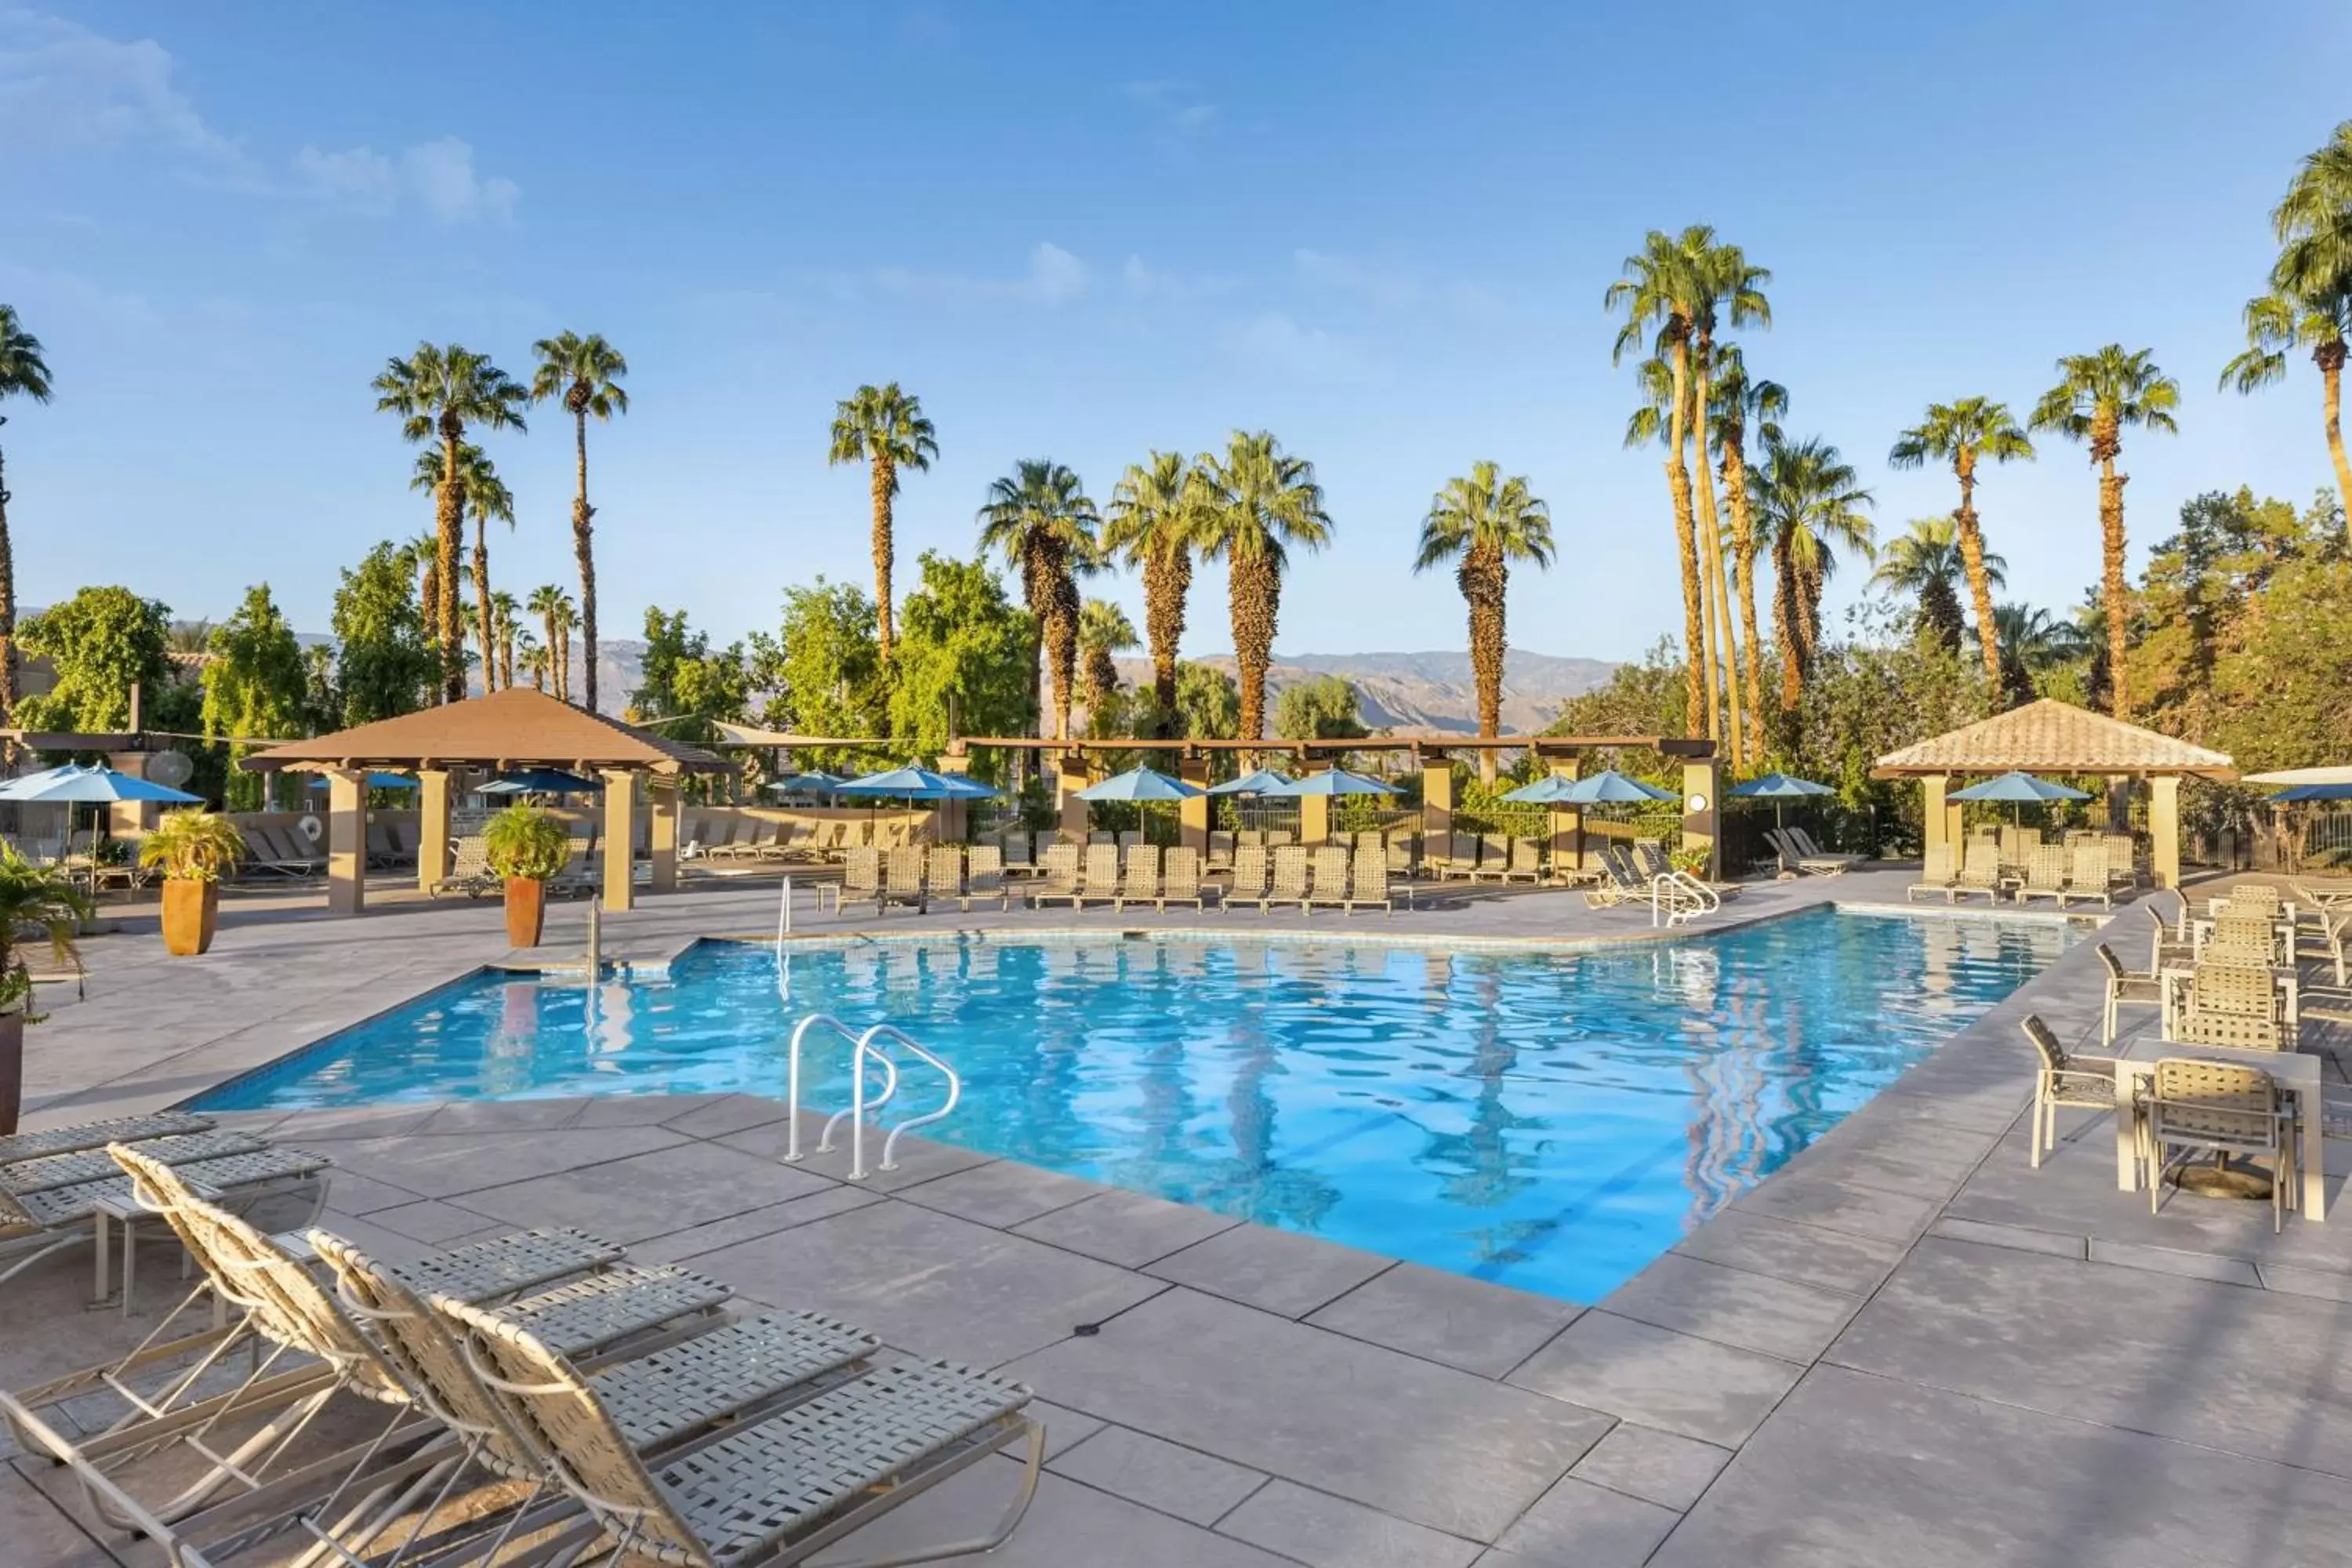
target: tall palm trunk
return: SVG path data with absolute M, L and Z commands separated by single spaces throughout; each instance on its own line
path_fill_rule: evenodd
M 580 605 L 583 648 L 584 704 L 591 712 L 597 710 L 597 621 L 595 575 L 593 552 L 593 519 L 595 512 L 588 499 L 588 468 L 585 433 L 587 414 L 585 390 L 576 385 L 571 400 L 575 417 L 576 491 L 573 510 L 574 553 L 582 587 Z M 563 660 L 564 675 L 559 685 L 568 701 L 569 698 L 569 640 L 558 656 Z
M 1079 598 L 1075 580 L 1066 559 L 1056 560 L 1052 593 L 1052 613 L 1044 629 L 1046 652 L 1052 678 L 1056 740 L 1071 739 L 1071 717 L 1076 693 L 1077 657 L 1076 641 Z
M 542 616 L 546 647 L 545 672 L 554 684 L 554 696 L 562 698 L 562 688 L 559 661 L 564 658 L 566 652 L 565 645 L 559 639 L 560 618 L 551 608 Z
M 13 545 L 7 524 L 6 503 L 10 498 L 5 483 L 5 458 L 0 457 L 0 725 L 13 726 L 18 686 L 18 656 L 16 639 L 16 596 L 14 585 Z M 0 425 L 5 425 L 5 418 L 0 416 Z
M 2124 489 L 2128 478 L 2117 472 L 2115 464 L 2120 451 L 2120 439 L 2112 417 L 2103 416 L 2095 429 L 2091 449 L 2100 467 L 2100 513 L 2103 550 L 2103 598 L 2105 609 L 2110 677 L 2110 711 L 2116 719 L 2127 719 L 2131 710 L 2126 659 L 2128 639 Z
M 1730 512 L 1746 678 L 1746 718 L 1751 742 L 1761 752 L 1764 734 L 1762 716 L 1763 687 L 1756 598 L 1755 569 L 1759 547 L 1748 490 L 1743 441 L 1739 426 L 1727 427 L 1722 460 L 1723 477 Z
M 1707 338 L 1700 337 L 1693 393 L 1693 433 L 1696 444 L 1701 534 L 1714 612 L 1710 626 L 1710 655 L 1727 689 L 1728 724 L 1718 723 L 1717 735 L 1728 731 L 1734 771 L 1744 771 L 1746 750 L 1741 715 L 1741 687 L 1731 626 L 1731 605 L 1712 469 L 1708 458 L 1706 410 L 1711 354 Z
M 1240 739 L 1255 742 L 1264 738 L 1265 684 L 1279 605 L 1280 577 L 1272 562 L 1262 554 L 1235 555 L 1230 571 L 1230 608 L 1239 686 Z
M 474 582 L 478 598 L 479 639 L 481 649 L 483 683 L 485 695 L 499 689 L 499 667 L 496 655 L 497 618 L 490 588 L 487 539 L 488 515 L 477 509 L 477 525 L 472 562 Z
M 872 514 L 871 545 L 875 574 L 878 651 L 885 664 L 891 658 L 894 638 L 892 577 L 894 563 L 893 509 L 895 491 L 895 464 L 877 440 L 872 456 L 870 477 Z
M 1678 336 L 1670 349 L 1673 381 L 1669 429 L 1670 456 L 1664 464 L 1670 488 L 1680 565 L 1685 617 L 1685 733 L 1695 736 L 1700 733 L 1713 685 L 1706 666 L 1707 649 L 1697 550 L 1693 514 L 1691 477 L 1685 466 L 1686 349 Z
M 1497 550 L 1475 548 L 1466 555 L 1456 577 L 1468 608 L 1468 642 L 1476 693 L 1480 739 L 1494 739 L 1500 734 L 1500 690 L 1507 649 L 1506 608 L 1507 565 Z M 1481 750 L 1479 765 L 1482 780 L 1491 784 L 1497 774 L 1498 756 L 1493 750 Z
M 1774 620 L 1781 663 L 1780 706 L 1784 712 L 1793 711 L 1801 706 L 1805 671 L 1801 642 L 1798 578 L 1796 566 L 1788 550 L 1775 551 Z
M 1023 559 L 1023 583 L 1024 601 L 1031 612 L 1031 643 L 1029 662 L 1030 710 L 1039 739 L 1048 738 L 1047 713 L 1045 699 L 1045 654 L 1048 627 L 1054 616 L 1055 564 L 1043 545 L 1032 544 L 1024 550 Z
M 1160 738 L 1172 738 L 1178 733 L 1177 701 L 1179 653 L 1192 570 L 1190 549 L 1181 546 L 1154 552 L 1147 561 L 1144 573 L 1147 633 L 1151 646 L 1155 698 Z
M 443 480 L 436 491 L 436 603 L 435 615 L 439 629 L 444 702 L 457 702 L 466 697 L 462 616 L 458 588 L 464 543 L 462 521 L 462 493 L 458 487 L 459 450 L 464 433 L 462 422 L 444 414 L 439 425 L 444 445 Z
M 1977 620 L 1979 649 L 1995 706 L 2001 704 L 2002 683 L 1998 631 L 1979 521 L 1973 504 L 1976 453 L 1964 446 L 1954 459 L 1962 495 L 1955 517 L 1958 542 Z
M 2352 461 L 2348 461 L 2340 426 L 2341 380 L 2348 352 L 2346 342 L 2339 339 L 2322 342 L 2314 352 L 2314 359 L 2323 376 L 2325 433 L 2339 488 L 2339 495 L 2347 508 L 2352 508 Z

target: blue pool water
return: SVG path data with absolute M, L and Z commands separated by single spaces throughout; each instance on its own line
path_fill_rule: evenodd
M 446 989 L 215 1091 L 202 1103 L 221 1110 L 595 1094 L 784 1092 L 784 1045 L 793 1021 L 812 1011 L 895 1023 L 951 1061 L 966 1081 L 965 1104 L 929 1135 L 1105 1183 L 1582 1302 L 1596 1300 L 1824 1131 L 1939 1042 L 2058 956 L 2072 936 L 2056 923 L 1863 916 L 1822 910 L 1707 937 L 1575 954 L 1268 942 L 1156 942 L 874 943 L 793 952 L 782 970 L 772 946 L 704 943 L 659 977 L 594 988 L 489 975 Z M 829 1047 L 807 1068 L 808 1103 L 830 1109 L 845 1100 L 846 1047 Z M 908 1110 L 928 1102 L 910 1070 Z

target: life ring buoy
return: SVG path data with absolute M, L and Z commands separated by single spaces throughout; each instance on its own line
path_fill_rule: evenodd
M 298 829 L 306 839 L 315 844 L 321 838 L 324 829 L 320 819 L 315 815 L 305 815 L 297 825 Z

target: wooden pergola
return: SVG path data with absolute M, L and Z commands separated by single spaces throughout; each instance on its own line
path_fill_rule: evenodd
M 650 806 L 651 882 L 655 892 L 673 889 L 677 881 L 677 783 L 686 774 L 727 772 L 732 765 L 709 752 L 654 735 L 530 689 L 511 689 L 272 748 L 245 758 L 239 765 L 257 772 L 296 771 L 324 773 L 329 787 L 329 908 L 336 914 L 359 914 L 365 903 L 366 776 L 372 770 L 413 773 L 419 779 L 421 835 L 416 879 L 424 890 L 447 872 L 452 782 L 460 775 L 545 767 L 601 778 L 604 784 L 604 902 L 615 912 L 632 907 L 635 805 L 641 782 Z
M 1948 799 L 1953 777 L 2021 773 L 2102 775 L 2116 786 L 2144 779 L 2148 785 L 2151 871 L 2158 887 L 2177 887 L 2180 874 L 2179 784 L 2184 776 L 2229 781 L 2238 777 L 2231 756 L 2054 700 L 2043 699 L 1878 758 L 1872 777 L 1885 779 L 1916 777 L 1925 791 L 1925 839 L 1928 847 L 1962 843 L 1961 805 Z

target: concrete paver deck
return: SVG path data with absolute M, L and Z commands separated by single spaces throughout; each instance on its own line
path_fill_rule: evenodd
M 2114 1187 L 2111 1123 L 2100 1113 L 2068 1113 L 2057 1155 L 2029 1172 L 2021 1122 L 2032 1058 L 2016 1020 L 2036 1010 L 2072 1039 L 2097 1029 L 2098 963 L 2081 946 L 1601 1303 L 1559 1302 L 912 1139 L 897 1173 L 852 1185 L 839 1155 L 784 1164 L 784 1108 L 751 1096 L 414 1105 L 229 1118 L 337 1160 L 329 1225 L 390 1259 L 528 1224 L 576 1223 L 733 1285 L 748 1302 L 820 1309 L 864 1323 L 897 1350 L 999 1367 L 1035 1387 L 1053 1434 L 1048 1476 L 1027 1523 L 993 1562 L 1055 1568 L 1279 1568 L 1796 1564 L 2352 1563 L 2352 1222 L 2270 1230 L 2268 1205 L 2172 1198 L 2159 1215 Z M 166 1105 L 499 957 L 496 908 L 383 910 L 362 921 L 235 920 L 205 961 L 170 963 L 141 931 L 93 942 L 91 995 L 36 1031 L 29 1078 L 35 1125 Z M 1587 910 L 1568 895 L 1517 893 L 1381 919 L 937 914 L 858 922 L 899 933 L 979 926 L 1109 931 L 1173 925 L 1521 940 L 1649 934 L 1643 916 Z M 10 1286 L 0 1379 L 12 1387 L 124 1348 L 175 1292 L 170 1270 L 148 1266 L 131 1319 L 79 1310 L 87 1262 L 70 1258 Z M 149 1548 L 81 1529 L 19 1469 L 0 1474 L 0 1535 L 12 1565 L 144 1563 Z M 656 956 L 698 932 L 773 929 L 774 888 L 659 900 L 606 928 L 610 949 Z M 1011 1462 L 991 1460 L 827 1554 L 871 1552 L 965 1531 L 1000 1503 Z M 1901 871 L 1750 889 L 1717 922 L 1837 897 L 1900 900 Z M 558 911 L 551 942 L 576 944 L 576 911 Z

